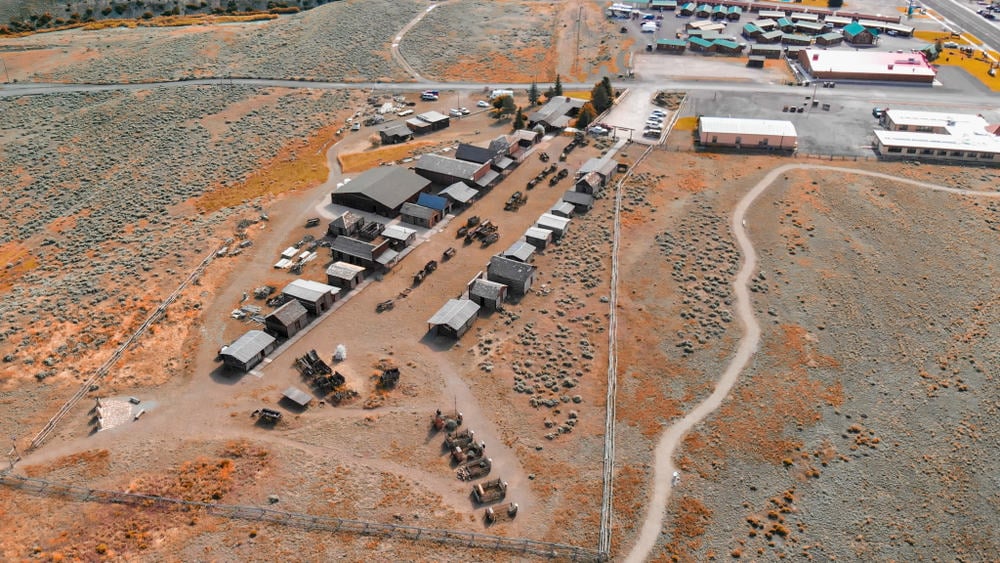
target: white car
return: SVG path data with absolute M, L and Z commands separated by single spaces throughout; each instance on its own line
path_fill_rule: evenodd
M 663 123 L 663 116 L 651 115 L 647 120 L 647 121 L 651 121 L 659 123 Z
M 460 109 L 456 108 L 453 108 L 449 110 L 449 115 L 453 117 L 458 117 L 462 116 L 462 113 Z
M 477 107 L 483 108 L 487 108 L 491 106 L 490 105 L 487 101 L 481 100 L 477 102 Z
M 651 115 L 663 118 L 664 117 L 666 116 L 666 112 L 663 111 L 663 110 L 655 109 L 651 112 Z
M 460 107 L 459 110 L 462 115 L 468 115 L 472 112 L 470 110 L 464 107 Z
M 597 126 L 591 126 L 588 131 L 592 134 L 598 136 L 602 136 L 608 134 L 609 130 L 603 127 Z

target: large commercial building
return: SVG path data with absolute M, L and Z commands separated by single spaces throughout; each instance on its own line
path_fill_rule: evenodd
M 791 121 L 712 117 L 700 117 L 698 127 L 699 143 L 703 146 L 711 146 L 791 151 L 797 148 L 797 133 L 794 125 Z
M 903 82 L 933 84 L 937 73 L 922 53 L 906 53 L 804 49 L 798 53 L 799 62 L 808 73 L 817 79 L 858 80 Z
M 1000 137 L 995 132 L 997 128 L 978 115 L 898 110 L 889 109 L 883 112 L 880 122 L 886 130 L 875 130 L 875 149 L 885 158 L 916 158 L 981 163 L 1000 163 Z
M 332 203 L 374 213 L 392 218 L 398 215 L 403 203 L 416 201 L 420 193 L 426 190 L 431 182 L 406 168 L 391 166 L 380 166 L 366 171 L 352 181 L 337 188 L 331 195 Z

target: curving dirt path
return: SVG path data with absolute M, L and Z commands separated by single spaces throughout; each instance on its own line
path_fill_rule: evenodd
M 655 450 L 653 481 L 653 492 L 640 533 L 625 561 L 636 562 L 646 560 L 657 542 L 663 522 L 672 486 L 671 479 L 675 468 L 672 457 L 683 436 L 720 406 L 757 349 L 761 331 L 753 312 L 747 283 L 757 266 L 757 254 L 745 229 L 745 214 L 757 198 L 764 193 L 779 176 L 791 170 L 820 170 L 846 174 L 854 174 L 885 179 L 922 188 L 961 195 L 995 198 L 1000 199 L 1000 192 L 984 192 L 954 188 L 916 181 L 887 174 L 832 166 L 801 164 L 788 164 L 773 169 L 738 202 L 732 213 L 731 227 L 744 261 L 733 282 L 736 315 L 744 327 L 744 332 L 735 354 L 710 395 L 682 418 L 668 427 L 661 437 Z
M 399 46 L 405 34 L 424 18 L 425 16 L 438 6 L 448 2 L 439 2 L 431 5 L 421 12 L 405 25 L 395 36 L 391 44 L 391 55 L 394 61 L 399 65 L 418 82 L 428 82 L 428 80 L 418 73 L 406 60 L 400 51 Z

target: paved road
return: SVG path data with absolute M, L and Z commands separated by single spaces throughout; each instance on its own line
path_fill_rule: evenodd
M 235 85 L 261 87 L 323 89 L 371 89 L 385 91 L 419 91 L 430 88 L 459 91 L 482 92 L 486 84 L 470 82 L 427 82 L 415 83 L 353 82 L 328 82 L 255 78 L 222 78 L 136 83 L 87 84 L 77 83 L 30 83 L 0 84 L 0 98 L 59 93 L 122 90 L 138 91 L 159 88 L 180 88 L 194 86 L 224 86 Z M 882 85 L 854 85 L 846 83 L 824 93 L 825 97 L 833 99 L 870 101 L 874 98 L 902 103 L 963 107 L 995 107 L 997 103 L 996 93 L 972 91 L 942 87 L 929 88 L 925 87 Z M 775 84 L 758 84 L 703 81 L 645 81 L 639 80 L 614 83 L 615 88 L 644 87 L 659 89 L 673 89 L 694 92 L 745 92 L 787 94 L 799 91 L 792 87 Z M 518 83 L 491 83 L 488 87 L 526 91 L 529 85 Z M 567 90 L 590 89 L 593 84 L 563 84 Z M 545 89 L 548 84 L 539 84 L 540 88 Z
M 1000 192 L 984 192 L 965 190 L 916 181 L 885 174 L 854 169 L 818 165 L 788 164 L 773 169 L 738 202 L 731 216 L 731 227 L 738 246 L 744 257 L 743 263 L 733 282 L 736 315 L 745 330 L 735 353 L 710 396 L 665 430 L 656 446 L 653 479 L 654 487 L 646 517 L 637 540 L 625 561 L 632 562 L 645 561 L 655 546 L 661 530 L 671 489 L 671 479 L 676 468 L 671 458 L 685 434 L 715 411 L 723 402 L 758 348 L 761 330 L 755 317 L 747 283 L 755 272 L 757 264 L 757 254 L 746 230 L 745 219 L 748 209 L 771 185 L 780 176 L 791 170 L 800 169 L 842 174 L 855 174 L 890 180 L 921 188 L 960 195 L 1000 199 Z
M 957 0 L 923 0 L 923 4 L 943 16 L 953 31 L 964 31 L 974 35 L 983 41 L 990 49 L 997 50 L 1000 46 L 1000 27 L 976 13 L 981 7 L 976 4 Z

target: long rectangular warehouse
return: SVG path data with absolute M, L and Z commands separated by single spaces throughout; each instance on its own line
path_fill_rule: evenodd
M 702 146 L 713 146 L 794 151 L 797 146 L 797 133 L 794 125 L 791 121 L 713 117 L 699 117 L 698 133 L 699 141 Z

